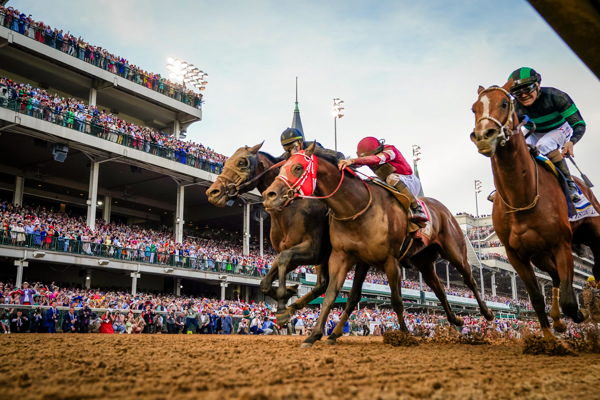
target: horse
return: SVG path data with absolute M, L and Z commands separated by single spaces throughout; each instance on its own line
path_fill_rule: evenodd
M 508 91 L 512 82 L 508 81 L 503 87 L 495 86 L 485 89 L 479 85 L 477 100 L 471 108 L 475 115 L 475 127 L 470 136 L 481 154 L 490 157 L 496 192 L 493 202 L 492 222 L 499 238 L 505 247 L 509 261 L 525 285 L 545 337 L 553 336 L 545 309 L 544 297 L 540 290 L 531 262 L 537 267 L 550 275 L 553 286 L 551 315 L 554 329 L 560 333 L 567 328 L 561 318 L 560 309 L 575 322 L 582 322 L 584 318 L 578 307 L 572 285 L 574 269 L 571 247 L 572 243 L 589 245 L 594 254 L 595 264 L 593 270 L 595 276 L 600 279 L 600 229 L 599 218 L 589 218 L 570 224 L 568 216 L 568 205 L 558 180 L 554 174 L 539 165 L 531 155 L 515 111 L 514 99 Z M 600 207 L 593 193 L 579 179 L 575 178 L 582 191 L 598 212 Z
M 403 316 L 399 260 L 403 259 L 420 270 L 425 281 L 437 295 L 451 323 L 462 326 L 463 321 L 455 316 L 448 303 L 444 289 L 435 272 L 434 263 L 439 256 L 449 261 L 461 274 L 465 282 L 473 291 L 483 315 L 489 320 L 493 319 L 493 315 L 479 296 L 468 262 L 464 236 L 458 224 L 448 209 L 435 199 L 422 198 L 431 214 L 431 235 L 427 245 L 407 233 L 408 223 L 407 213 L 389 191 L 371 182 L 365 182 L 349 170 L 339 171 L 336 158 L 315 152 L 315 146 L 311 145 L 305 150 L 293 155 L 281 169 L 278 178 L 262 193 L 266 210 L 284 210 L 298 194 L 298 185 L 313 182 L 312 192 L 326 195 L 308 197 L 318 198 L 330 208 L 329 228 L 332 250 L 329 260 L 329 281 L 317 323 L 311 334 L 303 343 L 302 347 L 310 347 L 323 336 L 325 323 L 331 307 L 344 282 L 347 273 L 353 265 L 357 265 L 352 289 L 342 318 L 328 339 L 328 343 L 335 343 L 336 338 L 340 336 L 343 324 L 358 302 L 361 287 L 367 272 L 365 266 L 372 266 L 386 273 L 391 291 L 391 303 L 398 317 L 401 331 L 408 332 Z
M 270 240 L 278 255 L 271 268 L 261 282 L 261 291 L 278 301 L 277 324 L 282 325 L 286 324 L 295 311 L 303 308 L 310 302 L 324 293 L 328 282 L 328 274 L 327 262 L 331 249 L 326 206 L 320 202 L 311 200 L 302 200 L 281 211 L 269 211 L 271 218 Z M 245 146 L 238 149 L 224 164 L 223 171 L 206 191 L 207 199 L 215 206 L 224 207 L 228 201 L 236 199 L 242 194 L 256 188 L 262 192 L 272 183 L 279 172 L 278 159 L 267 153 L 259 151 L 264 142 L 251 147 Z M 315 265 L 317 270 L 317 280 L 314 288 L 286 309 L 286 304 L 289 298 L 297 294 L 297 287 L 285 287 L 286 275 L 301 265 Z M 278 275 L 278 289 L 273 289 L 273 283 Z

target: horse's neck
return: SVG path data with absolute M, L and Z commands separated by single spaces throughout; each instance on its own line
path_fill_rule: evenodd
M 529 150 L 524 138 L 520 133 L 516 133 L 503 147 L 500 147 L 492 158 L 492 167 L 494 178 L 495 186 L 498 191 L 506 202 L 516 207 L 522 206 L 529 202 L 531 202 L 537 191 L 536 172 L 536 166 L 529 152 Z
M 352 177 L 349 172 L 342 172 L 345 176 L 333 165 L 324 160 L 319 160 L 318 176 L 317 181 L 317 189 L 321 196 L 329 196 L 325 200 L 329 208 L 339 217 L 346 217 L 357 213 L 364 209 L 369 199 L 369 192 L 364 182 L 357 178 Z
M 279 173 L 279 168 L 277 168 L 262 175 L 257 181 L 256 184 L 257 189 L 262 193 L 272 184 L 276 177 Z M 259 152 L 258 154 L 259 164 L 263 165 L 264 169 L 257 169 L 254 176 L 257 176 L 273 166 L 275 164 L 265 153 Z

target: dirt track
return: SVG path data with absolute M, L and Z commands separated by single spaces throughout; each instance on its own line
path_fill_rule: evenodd
M 397 399 L 401 398 L 468 399 L 600 399 L 600 354 L 559 357 L 523 355 L 521 345 L 458 345 L 424 344 L 414 347 L 393 347 L 384 343 L 381 337 L 342 337 L 336 346 L 328 346 L 322 341 L 309 349 L 298 348 L 302 338 L 295 336 L 113 335 L 13 334 L 0 336 L 0 392 L 4 399 L 99 399 L 107 398 L 189 399 Z

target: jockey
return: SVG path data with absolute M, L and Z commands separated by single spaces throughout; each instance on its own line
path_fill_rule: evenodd
M 351 165 L 367 165 L 375 172 L 378 177 L 397 189 L 410 200 L 410 221 L 422 226 L 428 220 L 423 210 L 417 201 L 416 197 L 420 191 L 421 185 L 419 178 L 413 174 L 412 169 L 401 153 L 395 146 L 384 144 L 384 140 L 379 140 L 374 137 L 365 137 L 358 143 L 357 150 L 358 158 L 341 160 L 338 165 L 341 170 Z
M 308 148 L 313 142 L 305 142 L 303 133 L 299 130 L 295 128 L 287 128 L 281 133 L 280 140 L 285 152 L 280 158 L 287 160 L 293 154 L 301 150 Z M 335 156 L 339 160 L 346 158 L 342 153 L 327 149 L 325 149 L 319 142 L 314 142 L 321 153 L 327 153 Z
M 509 75 L 509 81 L 512 80 L 510 91 L 518 101 L 514 107 L 520 120 L 526 115 L 536 124 L 535 132 L 526 138 L 526 142 L 536 147 L 544 155 L 553 162 L 556 167 L 565 177 L 568 187 L 570 200 L 577 203 L 580 198 L 574 181 L 564 160 L 563 156 L 573 156 L 573 145 L 579 141 L 585 133 L 586 125 L 579 111 L 573 101 L 566 93 L 551 87 L 540 87 L 541 77 L 534 69 L 522 67 L 516 70 Z M 532 129 L 533 124 L 529 121 L 524 127 L 528 130 Z

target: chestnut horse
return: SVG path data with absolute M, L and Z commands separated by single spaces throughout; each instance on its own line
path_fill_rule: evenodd
M 330 233 L 332 252 L 329 261 L 329 282 L 317 323 L 311 334 L 303 343 L 303 347 L 308 347 L 323 336 L 325 323 L 331 307 L 344 282 L 347 273 L 353 265 L 357 264 L 356 274 L 345 312 L 328 341 L 333 343 L 341 334 L 341 328 L 358 301 L 361 287 L 367 272 L 362 266 L 370 265 L 385 272 L 391 289 L 391 302 L 402 330 L 408 331 L 403 319 L 403 306 L 401 294 L 401 279 L 399 260 L 405 258 L 420 270 L 426 283 L 433 289 L 452 323 L 462 326 L 462 320 L 454 315 L 448 303 L 444 289 L 435 272 L 434 263 L 440 256 L 450 262 L 461 274 L 465 282 L 472 290 L 483 314 L 490 321 L 494 316 L 480 298 L 468 264 L 464 235 L 451 213 L 439 202 L 430 198 L 422 198 L 430 211 L 432 232 L 428 245 L 407 235 L 408 221 L 406 212 L 390 192 L 375 184 L 366 182 L 347 171 L 339 171 L 336 158 L 316 153 L 313 144 L 308 149 L 292 156 L 280 170 L 280 175 L 263 194 L 265 208 L 269 210 L 284 210 L 294 197 L 298 196 L 298 184 L 302 182 L 315 182 L 314 194 L 328 195 L 319 198 L 330 208 Z
M 321 202 L 310 200 L 302 200 L 281 211 L 270 211 L 271 219 L 270 239 L 275 250 L 279 253 L 271 268 L 261 282 L 261 291 L 278 301 L 277 324 L 284 325 L 295 311 L 304 307 L 311 301 L 324 293 L 328 282 L 327 271 L 327 262 L 331 250 L 328 227 L 327 208 Z M 279 167 L 275 166 L 279 160 L 268 154 L 259 151 L 263 143 L 251 147 L 247 146 L 240 148 L 225 162 L 223 171 L 206 192 L 209 201 L 214 205 L 224 207 L 228 201 L 236 199 L 242 194 L 256 188 L 262 192 L 271 184 L 279 172 Z M 316 265 L 318 270 L 316 286 L 312 290 L 286 309 L 287 300 L 298 292 L 295 287 L 285 288 L 286 275 L 301 265 Z M 278 276 L 279 287 L 275 290 L 272 284 Z
M 560 309 L 575 322 L 580 322 L 584 319 L 578 307 L 572 285 L 574 269 L 571 247 L 574 229 L 580 232 L 575 234 L 578 243 L 586 244 L 592 249 L 595 261 L 594 275 L 599 278 L 600 218 L 592 217 L 570 224 L 566 198 L 555 175 L 537 164 L 530 152 L 520 128 L 514 106 L 514 100 L 508 91 L 512 82 L 508 81 L 503 87 L 493 86 L 487 89 L 479 86 L 477 99 L 472 108 L 475 115 L 475 127 L 470 136 L 481 154 L 490 157 L 496 190 L 492 212 L 493 226 L 506 250 L 510 263 L 524 282 L 545 336 L 552 336 L 543 298 L 531 263 L 551 276 L 553 287 L 553 297 L 551 313 L 555 330 L 564 332 L 565 326 L 560 317 Z M 600 211 L 598 203 L 593 193 L 578 179 L 577 184 L 596 209 Z

